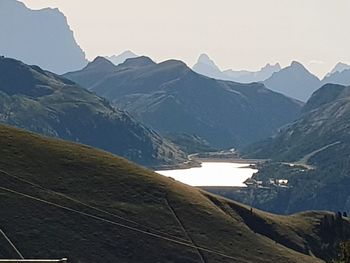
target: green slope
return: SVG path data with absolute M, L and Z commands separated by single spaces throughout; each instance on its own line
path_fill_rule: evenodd
M 311 255 L 325 258 L 332 255 L 334 243 L 326 246 L 327 241 L 320 233 L 320 222 L 327 213 L 313 212 L 286 217 L 269 214 L 229 201 L 163 177 L 111 154 L 85 146 L 47 138 L 5 126 L 0 126 L 0 225 L 24 256 L 30 258 L 55 258 L 68 257 L 72 263 L 79 262 L 323 262 Z M 8 256 L 4 251 L 9 250 L 7 243 L 0 239 L 3 256 Z M 343 228 L 348 229 L 348 221 L 344 219 Z M 339 236 L 334 234 L 335 240 Z

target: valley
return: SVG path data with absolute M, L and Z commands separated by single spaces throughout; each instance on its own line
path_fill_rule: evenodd
M 348 25 L 350 4 L 347 0 L 299 1 L 252 0 L 220 1 L 130 1 L 114 0 L 88 1 L 0 0 L 0 262 L 135 263 L 350 263 L 350 61 Z

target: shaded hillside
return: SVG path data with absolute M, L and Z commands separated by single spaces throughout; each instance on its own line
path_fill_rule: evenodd
M 255 83 L 249 84 L 241 84 L 232 82 L 215 80 L 201 75 L 194 72 L 181 61 L 171 60 L 157 64 L 147 57 L 141 57 L 128 60 L 111 71 L 110 69 L 104 71 L 104 75 L 96 72 L 101 72 L 101 67 L 92 72 L 87 68 L 92 67 L 103 58 L 98 58 L 83 70 L 66 74 L 65 77 L 77 82 L 132 114 L 136 118 L 163 134 L 187 133 L 197 135 L 209 142 L 212 146 L 224 148 L 239 147 L 273 134 L 281 126 L 296 118 L 301 107 L 300 103 L 284 96 L 266 89 L 262 84 Z
M 289 179 L 289 183 L 292 188 L 283 192 L 283 198 L 278 194 L 270 196 L 270 201 L 279 203 L 283 208 L 281 212 L 292 212 L 310 209 L 327 209 L 335 211 L 350 211 L 350 177 L 348 172 L 350 168 L 349 156 L 350 152 L 350 140 L 349 136 L 350 126 L 350 87 L 332 84 L 327 84 L 314 93 L 303 109 L 301 117 L 280 131 L 277 136 L 269 140 L 254 145 L 246 150 L 249 156 L 272 159 L 273 161 L 262 166 L 257 178 L 268 180 L 268 178 L 284 178 Z M 270 210 L 276 212 L 277 207 L 270 205 Z M 258 206 L 264 209 L 264 203 Z M 282 206 L 281 199 L 286 202 Z M 289 163 L 295 166 L 290 167 Z
M 22 3 L 16 0 L 0 0 L 0 32 L 1 36 L 0 47 L 0 55 L 3 55 L 21 60 L 28 64 L 34 64 L 59 74 L 78 69 L 87 64 L 85 54 L 75 41 L 73 33 L 69 27 L 66 17 L 57 9 L 46 8 L 39 10 L 32 10 L 28 8 Z
M 309 254 L 327 259 L 333 256 L 340 241 L 348 237 L 349 223 L 348 219 L 341 219 L 342 232 L 335 226 L 325 228 L 324 217 L 332 215 L 326 212 L 312 212 L 285 217 L 261 212 L 209 194 L 198 189 L 181 184 L 134 165 L 113 155 L 84 146 L 38 136 L 27 132 L 0 125 L 0 207 L 1 211 L 0 226 L 26 258 L 55 258 L 68 257 L 71 263 L 98 262 L 221 262 L 323 262 Z M 0 239 L 2 255 L 8 257 L 7 252 L 8 244 Z
M 121 155 L 129 159 L 144 165 L 155 166 L 162 164 L 171 164 L 184 161 L 184 155 L 172 144 L 153 131 L 144 127 L 125 113 L 110 106 L 107 101 L 79 87 L 75 83 L 34 66 L 30 66 L 9 58 L 0 58 L 0 122 L 5 123 L 47 135 L 87 144 Z
M 165 135 L 166 138 L 171 141 L 176 145 L 184 152 L 188 154 L 202 153 L 207 152 L 215 152 L 219 149 L 212 148 L 209 143 L 205 140 L 200 137 L 193 135 L 182 133 L 179 133 L 175 134 L 169 134 Z
M 301 63 L 293 61 L 291 65 L 271 75 L 271 77 L 264 81 L 266 87 L 276 92 L 279 92 L 289 97 L 297 99 L 301 101 L 307 101 L 314 91 L 316 91 L 321 85 L 321 81 L 315 76 L 306 69 Z
M 350 113 L 350 87 L 332 84 L 327 84 L 313 94 L 311 98 L 303 108 L 302 113 L 300 118 L 283 129 L 273 138 L 262 143 L 258 143 L 252 147 L 250 152 L 256 156 L 267 158 L 271 158 L 275 160 L 296 161 L 300 159 L 306 155 L 323 147 L 337 142 L 341 142 L 333 147 L 337 148 L 349 143 L 348 134 L 350 127 L 349 119 Z

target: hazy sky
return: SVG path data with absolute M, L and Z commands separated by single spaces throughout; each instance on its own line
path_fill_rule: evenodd
M 30 7 L 36 9 L 46 7 L 57 7 L 65 14 L 79 44 L 85 51 L 90 60 L 98 55 L 108 55 L 117 54 L 129 49 L 138 54 L 145 54 L 159 61 L 171 58 L 181 59 L 192 67 L 200 53 L 206 53 L 223 69 L 231 68 L 236 69 L 257 69 L 268 62 L 272 63 L 279 62 L 284 66 L 295 60 L 300 61 L 312 71 L 320 76 L 330 70 L 337 62 L 341 61 L 350 63 L 350 0 L 162 0 L 28 0 L 22 0 Z

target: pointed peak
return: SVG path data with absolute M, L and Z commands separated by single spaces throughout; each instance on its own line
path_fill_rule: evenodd
M 211 64 L 215 64 L 213 60 L 211 59 L 210 58 L 207 54 L 203 53 L 199 56 L 198 61 L 198 63 Z
M 350 65 L 347 64 L 342 62 L 338 62 L 330 73 L 331 74 L 333 74 L 337 72 L 341 73 L 342 71 L 350 69 Z
M 128 67 L 142 67 L 156 64 L 152 59 L 146 56 L 139 56 L 141 57 L 130 58 L 126 59 L 126 61 L 119 66 Z
M 106 56 L 107 59 L 111 61 L 114 65 L 119 65 L 125 62 L 127 59 L 132 58 L 138 57 L 138 55 L 129 50 L 127 50 L 118 55 Z
M 90 69 L 95 68 L 107 70 L 105 69 L 114 69 L 115 67 L 115 66 L 112 62 L 105 58 L 101 56 L 97 56 L 96 58 L 85 67 L 85 69 Z
M 135 57 L 139 56 L 137 55 L 133 52 L 131 50 L 127 50 L 123 52 L 118 56 L 123 56 L 127 57 L 127 56 L 131 58 L 131 57 Z
M 290 67 L 292 67 L 305 68 L 302 63 L 301 63 L 297 61 L 292 61 Z
M 207 54 L 203 53 L 201 54 L 200 55 L 198 59 L 199 60 L 210 60 L 210 58 Z
M 97 56 L 91 63 L 110 63 L 107 59 L 101 56 Z

